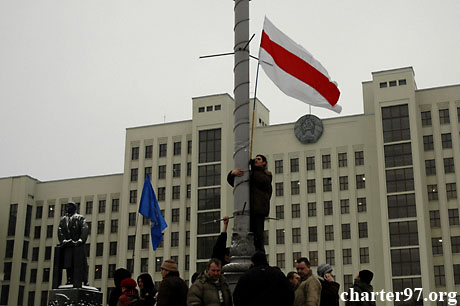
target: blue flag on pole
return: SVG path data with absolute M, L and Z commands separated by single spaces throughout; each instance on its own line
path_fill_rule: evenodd
M 153 188 L 151 184 L 150 179 L 147 174 L 145 179 L 140 202 L 139 209 L 139 213 L 151 221 L 151 237 L 153 250 L 155 251 L 163 240 L 163 236 L 162 233 L 168 226 L 161 213 L 159 205 Z

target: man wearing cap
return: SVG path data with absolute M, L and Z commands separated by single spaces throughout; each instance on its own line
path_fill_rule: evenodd
M 119 298 L 117 305 L 118 306 L 127 306 L 131 305 L 135 303 L 139 300 L 139 296 L 137 290 L 135 289 L 137 285 L 136 281 L 134 279 L 130 278 L 125 278 L 125 279 L 121 281 L 122 294 Z
M 320 306 L 339 306 L 339 289 L 340 285 L 334 280 L 334 276 L 332 272 L 333 270 L 330 264 L 322 264 L 318 266 L 317 271 L 322 288 L 321 293 Z
M 373 272 L 366 270 L 361 270 L 358 274 L 353 285 L 350 289 L 348 296 L 349 300 L 352 296 L 356 296 L 360 297 L 363 292 L 373 292 L 373 286 L 370 284 L 373 278 Z M 360 301 L 358 298 L 357 301 L 349 301 L 351 300 L 346 301 L 346 306 L 375 306 L 377 302 L 373 301 Z
M 180 278 L 176 262 L 170 259 L 165 260 L 161 266 L 161 274 L 163 279 L 159 287 L 157 299 L 157 306 L 186 306 L 188 288 L 183 279 Z
M 233 306 L 230 289 L 225 279 L 221 274 L 221 270 L 222 264 L 220 260 L 216 258 L 212 258 L 208 263 L 206 269 L 191 286 L 187 296 L 187 306 Z
M 321 297 L 321 284 L 317 277 L 313 275 L 311 269 L 309 260 L 305 257 L 302 257 L 296 260 L 296 269 L 301 278 L 301 282 L 295 292 L 294 306 L 319 306 Z

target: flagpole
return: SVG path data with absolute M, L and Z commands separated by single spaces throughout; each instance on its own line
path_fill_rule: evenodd
M 254 132 L 255 118 L 256 99 L 257 87 L 258 83 L 259 67 L 260 65 L 258 61 L 257 67 L 255 83 L 254 97 L 253 102 L 252 121 L 251 131 L 251 135 L 250 150 L 249 157 L 252 158 L 253 139 Z

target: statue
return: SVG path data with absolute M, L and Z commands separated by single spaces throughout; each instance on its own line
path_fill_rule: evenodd
M 77 205 L 73 202 L 66 203 L 66 215 L 61 218 L 58 229 L 58 234 L 59 244 L 56 248 L 55 261 L 54 265 L 57 272 L 56 280 L 53 280 L 53 289 L 60 285 L 62 277 L 62 269 L 66 269 L 67 279 L 66 285 L 73 285 L 74 288 L 82 288 L 82 283 L 87 286 L 88 284 L 88 267 L 85 249 L 85 243 L 89 233 L 89 229 L 84 216 L 76 213 L 77 209 Z

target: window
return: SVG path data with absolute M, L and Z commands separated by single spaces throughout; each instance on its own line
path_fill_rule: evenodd
M 456 199 L 457 197 L 456 183 L 447 183 L 446 186 L 447 199 Z
M 190 207 L 186 207 L 186 221 L 190 221 L 191 209 Z
M 95 265 L 95 270 L 94 279 L 101 279 L 102 277 L 102 265 Z
M 34 239 L 40 239 L 41 233 L 41 226 L 35 226 L 34 231 Z
M 450 123 L 449 110 L 450 109 L 440 109 L 439 112 L 439 116 L 440 124 L 448 124 Z
M 186 231 L 186 239 L 185 244 L 186 246 L 190 246 L 190 231 Z
M 162 179 L 166 178 L 166 165 L 159 165 L 158 168 L 158 179 Z
M 435 255 L 441 255 L 443 254 L 442 241 L 441 237 L 431 238 L 432 244 L 432 254 Z
M 428 185 L 427 188 L 428 196 L 428 200 L 431 201 L 438 200 L 438 196 L 437 185 L 435 184 L 433 185 Z
M 418 248 L 411 248 L 407 249 L 401 249 L 391 250 L 392 274 L 393 276 L 416 275 L 420 275 L 421 271 L 420 270 L 420 261 L 419 252 Z
M 129 203 L 133 204 L 137 203 L 137 190 L 130 190 L 130 201 Z
M 315 170 L 315 157 L 313 156 L 309 157 L 306 158 L 307 171 L 310 170 Z
M 275 209 L 276 209 L 276 218 L 280 219 L 284 219 L 284 206 L 282 205 L 277 205 Z
M 432 175 L 436 175 L 436 169 L 435 160 L 433 159 L 431 160 L 425 160 L 425 165 L 426 175 L 428 176 Z
M 105 213 L 106 209 L 106 200 L 99 200 L 99 201 L 98 205 L 99 203 L 98 212 L 101 213 Z
M 342 240 L 351 239 L 351 233 L 350 224 L 343 224 L 341 225 L 342 231 Z
M 191 162 L 187 162 L 187 177 L 190 177 L 192 173 L 192 164 Z
M 118 233 L 118 219 L 114 219 L 112 220 L 111 221 L 111 233 Z
M 316 191 L 316 186 L 315 179 L 308 179 L 307 182 L 307 192 L 308 194 L 315 193 Z
M 306 205 L 308 205 L 308 215 L 309 217 L 313 217 L 317 215 L 316 210 L 316 202 L 310 202 Z
M 198 190 L 198 210 L 219 209 L 220 207 L 220 188 L 208 188 L 206 189 L 202 189 Z
M 322 155 L 322 169 L 330 169 L 331 167 L 331 160 L 330 155 L 326 154 L 328 155 Z
M 145 159 L 151 159 L 153 154 L 153 145 L 149 145 L 145 146 Z
M 454 173 L 455 171 L 454 164 L 454 160 L 451 156 L 450 158 L 444 158 L 444 171 L 446 174 L 449 173 Z
M 212 186 L 219 185 L 220 185 L 221 164 L 215 164 L 213 165 L 199 166 L 198 169 L 198 187 Z
M 460 264 L 455 264 L 453 265 L 454 277 L 454 281 L 455 285 L 459 285 L 460 283 Z
M 411 194 L 393 195 L 387 197 L 388 207 L 388 213 L 389 219 L 402 218 L 412 217 L 416 217 L 415 194 Z
M 425 151 L 430 151 L 434 149 L 434 146 L 433 135 L 425 135 L 427 136 L 423 136 L 424 150 Z
M 301 229 L 299 228 L 293 228 L 292 231 L 292 243 L 301 243 Z
M 439 210 L 429 211 L 430 219 L 430 226 L 433 228 L 440 227 L 440 214 Z
M 110 256 L 114 256 L 117 255 L 117 241 L 112 241 L 111 243 L 110 241 L 109 250 L 109 254 Z
M 300 186 L 300 182 L 298 181 L 291 181 L 291 195 L 297 195 L 299 194 Z
M 110 279 L 113 279 L 115 270 L 116 270 L 116 264 L 109 264 L 108 267 L 108 273 L 107 277 Z M 109 296 L 111 295 L 108 292 Z
M 364 152 L 362 151 L 356 151 L 355 154 L 355 166 L 364 165 Z
M 457 208 L 453 209 L 448 209 L 449 225 L 452 226 L 456 225 L 460 225 L 459 214 L 459 212 Z
M 32 262 L 38 261 L 39 257 L 39 247 L 34 247 L 32 250 Z M 12 254 L 12 249 L 11 252 Z
M 275 174 L 279 174 L 283 173 L 283 160 L 275 160 Z
M 3 280 L 8 281 L 6 280 L 11 280 L 11 274 L 12 266 L 12 262 L 5 262 L 4 265 L 4 270 Z
M 158 194 L 157 195 L 157 200 L 160 201 L 164 201 L 165 199 L 166 190 L 165 187 L 159 187 L 157 190 Z
M 382 107 L 382 115 L 383 137 L 385 143 L 398 141 L 405 140 L 409 140 L 410 138 L 409 116 L 408 111 L 408 104 L 400 105 L 386 107 Z
M 52 238 L 53 236 L 53 225 L 47 225 L 47 233 L 46 238 Z
M 206 130 L 199 131 L 199 163 L 211 162 L 220 161 L 221 159 L 221 129 L 212 129 Z
M 175 222 L 179 222 L 180 209 L 178 208 L 173 208 L 172 211 L 172 220 L 170 221 Z
M 173 186 L 172 193 L 172 198 L 173 200 L 177 200 L 180 199 L 180 185 L 176 185 L 178 186 Z
M 329 176 L 328 178 L 323 178 L 323 192 L 328 192 L 332 191 L 332 180 Z
M 311 266 L 318 266 L 318 251 L 309 251 L 309 258 Z
M 301 252 L 294 252 L 292 253 L 293 263 L 293 268 L 295 268 L 296 262 L 297 259 L 301 257 L 302 257 Z
M 165 157 L 167 154 L 167 144 L 162 143 L 164 144 L 159 144 L 159 157 Z
M 145 167 L 144 170 L 144 181 L 148 176 L 148 178 L 152 178 L 152 167 Z
M 50 268 L 44 268 L 43 271 L 42 278 L 42 282 L 49 282 L 50 276 Z
M 356 175 L 356 188 L 359 189 L 364 189 L 365 187 L 365 175 L 363 174 L 358 174 L 360 175 Z
M 207 222 L 221 218 L 220 217 L 220 212 L 218 211 L 211 211 L 213 212 L 198 213 L 198 234 L 206 234 L 219 233 L 220 231 L 220 224 L 216 222 L 206 223 Z
M 407 84 L 406 79 L 400 79 L 402 80 L 398 80 L 398 85 L 401 86 L 406 85 Z
M 85 211 L 87 215 L 92 214 L 93 206 L 93 202 L 91 201 L 87 201 L 86 204 L 86 209 Z
M 205 107 L 199 107 L 198 110 L 199 114 L 200 113 L 205 111 Z M 159 272 L 158 270 L 157 272 Z
M 333 215 L 333 202 L 331 201 L 324 201 L 324 215 Z
M 283 253 L 278 253 L 276 254 L 277 262 L 277 267 L 281 268 L 279 269 L 284 269 L 285 267 L 285 254 Z
M 344 249 L 342 250 L 343 256 L 343 264 L 352 264 L 352 249 Z
M 379 88 L 387 88 L 387 82 L 380 82 L 379 86 L 381 87 Z
M 300 218 L 300 204 L 292 204 L 291 209 L 291 214 L 292 218 Z
M 131 212 L 133 213 L 129 213 L 128 218 L 129 220 L 128 225 L 131 226 L 135 226 L 136 224 L 136 217 L 137 213 L 135 212 Z
M 392 222 L 389 224 L 390 244 L 391 247 L 396 247 L 414 245 L 418 245 L 419 241 L 418 240 L 418 236 L 417 221 L 406 221 L 402 222 Z
M 331 265 L 335 265 L 335 251 L 333 250 L 326 250 L 326 262 L 330 264 Z
M 442 147 L 443 149 L 452 148 L 452 141 L 451 134 L 449 133 L 444 133 L 446 134 L 441 134 Z
M 411 143 L 401 143 L 403 144 L 385 145 L 384 147 L 385 167 L 390 168 L 395 167 L 412 165 Z
M 452 236 L 451 239 L 451 245 L 452 253 L 460 253 L 460 236 Z
M 96 246 L 96 256 L 103 256 L 103 243 L 97 243 Z
M 105 221 L 98 221 L 97 232 L 97 234 L 104 234 Z
M 360 222 L 359 224 L 358 222 L 359 238 L 367 238 L 368 236 L 368 227 L 367 222 Z
M 338 161 L 339 167 L 347 167 L 347 153 L 338 153 Z
M 435 265 L 434 267 L 435 285 L 435 286 L 439 287 L 440 286 L 444 286 L 446 285 L 445 278 L 445 270 L 443 265 Z
M 37 274 L 38 270 L 36 269 L 31 269 L 30 272 L 30 283 L 36 283 L 37 278 Z
M 36 209 L 36 219 L 41 219 L 42 217 L 43 210 L 43 206 L 37 206 Z
M 341 214 L 349 214 L 350 210 L 349 212 L 349 200 L 347 199 L 342 199 L 340 200 L 341 210 Z
M 423 111 L 425 112 L 421 112 L 422 127 L 423 126 L 431 126 L 432 124 L 431 111 Z
M 360 248 L 360 264 L 369 263 L 369 248 L 367 247 L 364 247 Z
M 131 172 L 130 181 L 133 182 L 137 182 L 138 178 L 138 168 L 133 168 L 132 170 L 131 168 Z
M 132 147 L 132 160 L 138 160 L 139 158 L 139 147 Z
M 174 155 L 180 155 L 181 153 L 181 142 L 174 142 L 173 149 Z
M 51 260 L 52 249 L 51 246 L 46 246 L 45 248 L 45 252 L 44 259 L 47 260 Z
M 264 245 L 268 245 L 269 243 L 269 232 L 268 230 L 264 230 L 263 236 L 264 238 Z
M 50 204 L 48 208 L 48 218 L 54 218 L 55 205 Z M 92 206 L 92 201 L 91 204 Z
M 345 274 L 344 277 L 344 292 L 348 292 L 349 290 L 352 286 L 354 281 L 353 282 L 353 277 L 355 277 L 351 274 Z
M 178 247 L 179 245 L 179 232 L 171 232 L 171 247 Z
M 317 227 L 315 226 L 313 226 L 308 228 L 309 230 L 308 229 L 309 237 L 309 242 L 317 242 Z
M 216 111 L 221 110 L 221 105 L 220 104 L 218 105 L 214 105 L 214 110 Z
M 290 169 L 291 173 L 295 172 L 299 172 L 299 159 L 297 158 L 292 158 L 294 159 L 290 159 Z
M 112 212 L 118 212 L 119 210 L 119 199 L 112 199 Z
M 284 195 L 283 188 L 283 182 L 278 182 L 280 183 L 275 183 L 275 195 L 278 196 L 282 196 Z
M 187 153 L 190 154 L 192 153 L 192 140 L 188 140 L 187 143 Z
M 276 243 L 279 244 L 284 244 L 285 242 L 285 237 L 284 239 L 285 235 L 284 237 L 285 233 L 285 230 L 283 229 L 277 229 L 276 232 Z
M 460 107 L 457 107 L 457 112 L 458 122 L 460 122 Z
M 402 169 L 386 170 L 386 175 L 387 193 L 397 192 L 408 191 L 414 190 L 414 185 L 413 168 L 404 168 Z
M 141 273 L 145 273 L 148 272 L 148 258 L 141 258 Z
M 397 85 L 396 80 L 392 80 L 394 81 L 389 81 L 389 86 L 391 87 L 395 87 Z
M 333 225 L 325 225 L 325 240 L 328 241 L 333 241 L 334 239 L 334 232 Z
M 135 235 L 129 235 L 128 238 L 128 250 L 133 250 L 135 245 Z
M 340 190 L 348 190 L 348 176 L 340 176 L 339 178 L 339 182 Z
M 208 112 L 213 110 L 213 106 L 212 105 L 210 106 L 206 106 L 206 111 Z

